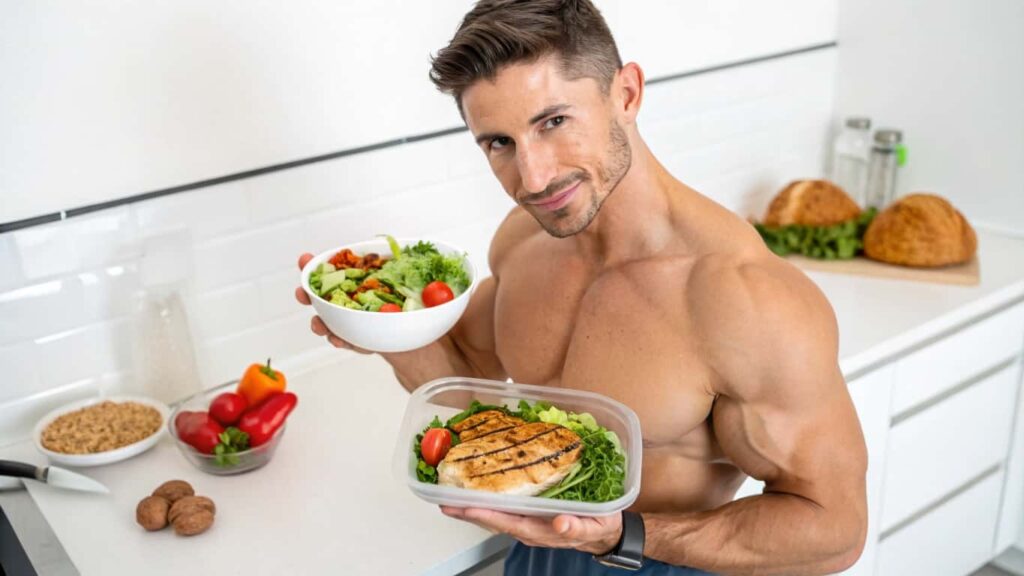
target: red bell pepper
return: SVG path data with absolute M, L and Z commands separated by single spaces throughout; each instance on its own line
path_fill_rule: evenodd
M 175 419 L 175 429 L 179 438 L 200 452 L 206 454 L 212 454 L 215 448 L 220 441 L 220 434 L 225 430 L 219 423 L 206 412 L 190 411 L 185 411 L 178 414 Z
M 237 425 L 239 429 L 249 435 L 249 443 L 251 447 L 257 447 L 269 441 L 277 430 L 281 427 L 289 414 L 297 404 L 297 396 L 289 391 L 273 395 L 257 406 L 248 409 L 241 417 Z

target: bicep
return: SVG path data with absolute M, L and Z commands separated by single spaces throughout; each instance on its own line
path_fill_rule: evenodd
M 733 307 L 719 310 L 718 325 L 725 330 L 711 341 L 720 343 L 708 352 L 720 380 L 712 416 L 715 433 L 726 456 L 750 476 L 765 481 L 766 491 L 795 494 L 822 505 L 844 505 L 843 501 L 862 501 L 866 468 L 866 452 L 860 425 L 837 361 L 838 336 L 834 315 L 823 295 L 801 274 L 784 269 L 774 270 L 752 269 L 733 279 L 735 289 L 741 292 Z

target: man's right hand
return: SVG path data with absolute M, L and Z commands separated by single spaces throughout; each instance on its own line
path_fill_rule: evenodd
M 343 340 L 329 330 L 326 325 L 319 316 L 314 316 L 311 320 L 311 329 L 313 333 L 319 336 L 325 336 L 330 343 L 335 347 L 354 351 L 363 354 L 370 354 L 374 352 L 359 348 Z M 307 305 L 311 305 L 310 297 L 301 286 L 296 288 L 295 295 L 296 299 L 302 304 Z M 311 253 L 304 253 L 299 257 L 298 265 L 300 272 L 313 256 Z

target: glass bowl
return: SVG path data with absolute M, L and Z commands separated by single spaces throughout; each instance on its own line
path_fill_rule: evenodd
M 186 459 L 201 471 L 216 475 L 230 475 L 243 473 L 262 467 L 270 461 L 287 427 L 286 421 L 264 445 L 223 456 L 219 463 L 216 455 L 201 453 L 178 437 L 174 424 L 176 418 L 179 413 L 187 411 L 207 411 L 212 400 L 221 393 L 234 390 L 237 382 L 231 382 L 212 389 L 198 393 L 182 401 L 175 406 L 167 422 L 168 432 L 179 450 Z

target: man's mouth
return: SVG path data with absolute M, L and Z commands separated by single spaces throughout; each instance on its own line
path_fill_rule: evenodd
M 543 200 L 529 203 L 545 210 L 552 211 L 557 210 L 565 206 L 572 200 L 582 181 L 583 180 L 579 180 L 567 189 Z

